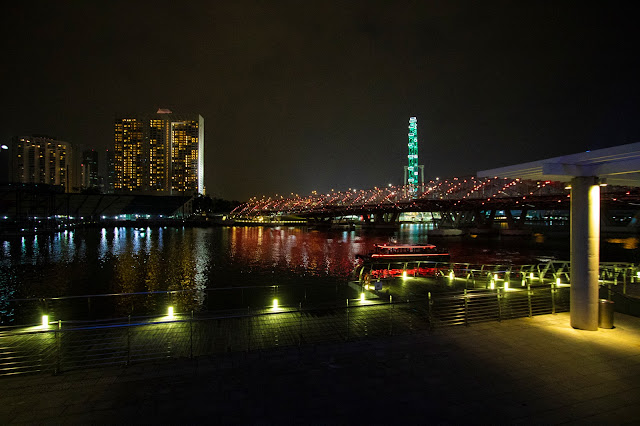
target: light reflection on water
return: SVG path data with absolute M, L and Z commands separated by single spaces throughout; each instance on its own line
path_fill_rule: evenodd
M 345 281 L 353 269 L 356 254 L 366 252 L 375 243 L 387 242 L 391 238 L 404 243 L 427 243 L 427 227 L 422 225 L 403 225 L 395 232 L 335 231 L 321 231 L 298 228 L 229 227 L 221 228 L 107 228 L 67 231 L 49 236 L 28 237 L 2 242 L 0 252 L 0 315 L 4 300 L 21 297 L 49 297 L 73 295 L 175 290 L 198 290 L 187 295 L 196 306 L 204 302 L 204 289 L 222 287 L 288 285 L 313 285 Z M 452 261 L 482 263 L 529 263 L 539 254 L 568 260 L 568 236 L 556 244 L 538 244 L 535 240 L 461 239 L 445 239 L 434 242 L 449 249 Z M 608 249 L 603 251 L 603 256 L 618 256 Z M 601 260 L 633 261 L 617 258 Z
M 255 285 L 293 284 L 310 279 L 344 280 L 352 270 L 355 254 L 374 242 L 389 240 L 388 235 L 364 237 L 354 231 L 336 232 L 307 231 L 299 228 L 273 228 L 251 227 L 235 228 L 158 228 L 135 229 L 120 227 L 68 231 L 48 236 L 26 237 L 17 240 L 3 241 L 0 253 L 0 277 L 5 295 L 9 286 L 22 297 L 50 297 L 71 295 L 210 288 Z

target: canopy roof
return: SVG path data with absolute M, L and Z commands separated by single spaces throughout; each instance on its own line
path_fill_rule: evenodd
M 611 185 L 640 186 L 640 142 L 562 156 L 515 165 L 481 171 L 477 173 L 477 177 L 500 177 L 539 180 L 568 181 L 577 176 L 597 176 L 604 180 Z

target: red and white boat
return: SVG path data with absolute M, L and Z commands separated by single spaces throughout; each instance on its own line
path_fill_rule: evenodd
M 373 252 L 365 254 L 359 254 L 355 257 L 367 262 L 385 261 L 394 262 L 420 261 L 435 262 L 448 262 L 450 258 L 448 251 L 438 248 L 435 245 L 427 244 L 418 245 L 414 244 L 375 244 Z

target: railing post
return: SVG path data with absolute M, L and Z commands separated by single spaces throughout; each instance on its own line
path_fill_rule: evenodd
M 612 284 L 610 283 L 608 283 L 608 300 L 612 300 L 612 286 L 611 288 Z
M 54 332 L 54 336 L 56 348 L 56 365 L 54 373 L 56 375 L 61 373 L 61 356 L 62 358 L 61 351 L 61 320 L 59 320 L 57 329 Z
M 130 365 L 131 355 L 131 350 L 130 335 L 131 319 L 131 315 L 128 316 L 127 335 L 127 357 L 126 366 Z
M 349 332 L 350 328 L 349 321 L 349 301 L 350 300 L 346 299 L 346 313 L 347 323 L 346 338 L 347 342 L 349 339 Z
M 390 327 L 389 331 L 389 335 L 393 335 L 393 298 L 391 294 L 390 296 L 389 315 L 390 318 L 389 323 Z
M 497 287 L 497 293 L 496 291 L 497 296 L 498 312 L 498 321 L 501 322 L 502 318 L 502 305 L 501 301 L 502 297 L 501 296 L 501 292 L 499 287 Z
M 532 310 L 531 295 L 531 291 L 530 284 L 527 284 L 527 294 L 528 304 L 529 318 L 532 318 Z
M 555 301 L 556 295 L 556 284 L 554 281 L 551 285 L 551 292 L 552 310 L 552 314 L 556 314 L 556 299 Z
M 433 303 L 432 299 L 431 292 L 428 292 L 428 301 L 427 308 L 428 318 L 427 316 L 428 323 L 428 327 L 429 331 L 432 331 L 433 327 L 432 308 L 432 303 Z
M 468 302 L 467 289 L 464 289 L 463 298 L 464 296 L 464 310 L 465 326 L 469 326 L 468 309 Z
M 299 302 L 299 339 L 298 346 L 300 347 L 302 344 L 302 304 L 303 303 Z M 306 288 L 305 290 L 305 295 L 306 293 Z
M 189 321 L 190 329 L 190 359 L 193 359 L 193 317 L 194 319 L 193 309 L 191 312 L 191 317 Z
M 247 352 L 251 351 L 250 350 L 251 329 L 251 322 L 252 318 L 250 312 L 250 308 L 248 305 L 247 310 L 247 332 L 246 330 L 247 338 Z

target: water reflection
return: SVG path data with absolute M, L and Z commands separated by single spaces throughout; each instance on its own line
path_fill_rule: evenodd
M 374 243 L 383 243 L 392 239 L 407 243 L 427 243 L 427 227 L 422 225 L 405 225 L 393 232 L 380 233 L 359 231 L 321 231 L 298 228 L 229 227 L 221 228 L 146 228 L 142 229 L 112 228 L 88 229 L 3 241 L 0 247 L 0 314 L 2 310 L 2 300 L 21 297 L 48 297 L 72 295 L 190 290 L 175 296 L 139 297 L 134 304 L 165 311 L 163 304 L 176 303 L 183 312 L 206 304 L 205 289 L 245 286 L 294 285 L 315 285 L 345 280 L 352 271 L 356 254 L 368 251 Z M 553 243 L 551 239 L 493 239 L 480 238 L 430 240 L 450 250 L 453 262 L 526 263 L 540 255 L 568 260 L 568 238 Z M 602 250 L 602 260 L 629 261 L 638 256 L 636 237 L 603 241 L 608 250 Z M 117 308 L 120 314 L 131 312 L 132 299 L 121 298 Z
M 623 249 L 628 250 L 634 250 L 638 248 L 639 243 L 639 239 L 636 237 L 630 237 L 626 238 L 610 238 L 606 240 L 608 243 L 621 245 Z

